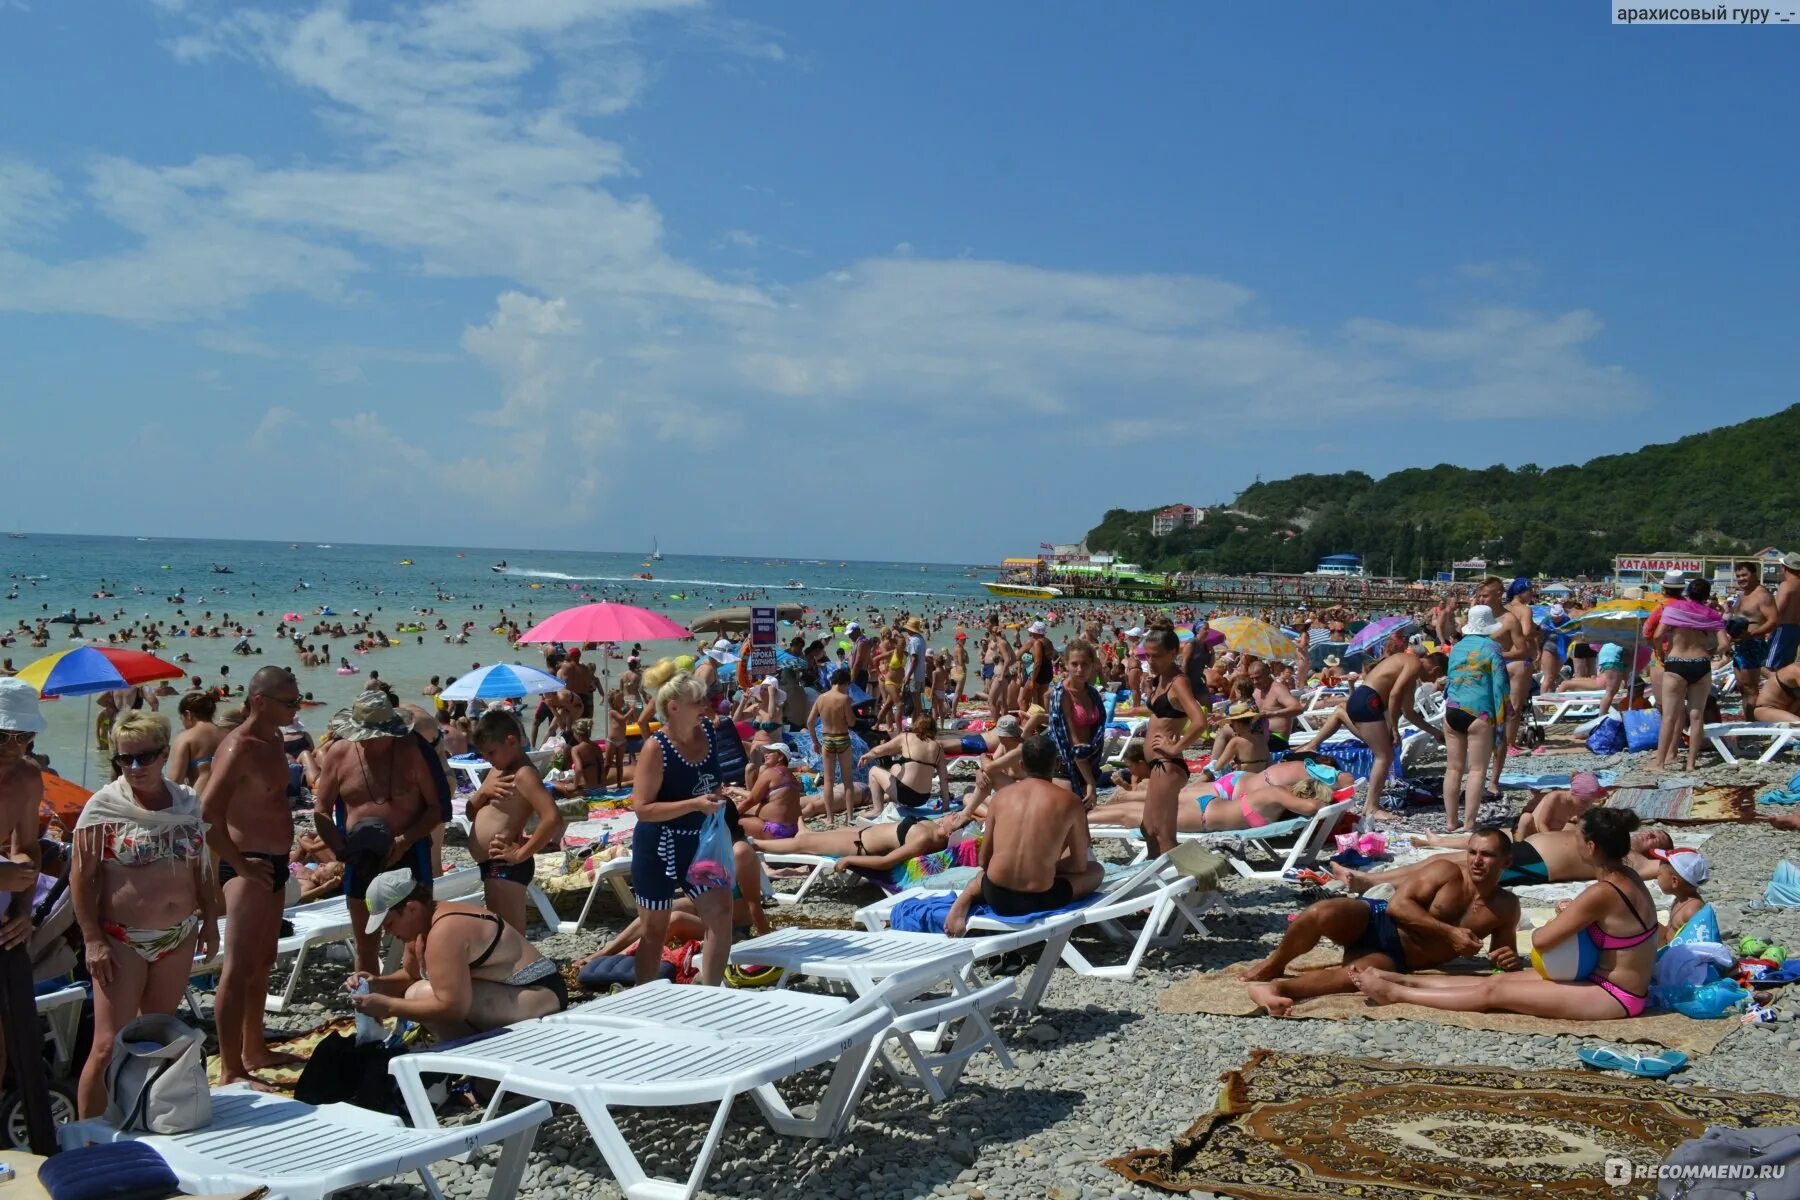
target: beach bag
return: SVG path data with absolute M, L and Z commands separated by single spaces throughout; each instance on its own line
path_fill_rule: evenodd
M 1668 1164 L 1707 1168 L 1731 1167 L 1731 1171 L 1711 1171 L 1717 1178 L 1707 1179 L 1704 1172 L 1696 1172 L 1694 1177 L 1667 1177 L 1658 1183 L 1657 1197 L 1683 1197 L 1687 1200 L 1738 1200 L 1750 1194 L 1761 1200 L 1800 1200 L 1800 1128 L 1747 1128 L 1709 1127 L 1702 1136 L 1677 1145 L 1666 1160 Z M 1753 1193 L 1746 1184 L 1754 1180 Z
M 212 1112 L 203 1035 L 169 1014 L 151 1014 L 138 1017 L 121 1029 L 115 1040 L 113 1057 L 106 1070 L 108 1104 L 106 1122 L 124 1132 L 176 1134 L 204 1128 L 211 1123 Z
M 731 836 L 722 804 L 702 824 L 694 857 L 685 873 L 685 882 L 691 890 L 704 890 L 732 887 L 735 882 Z
M 1602 719 L 1589 734 L 1586 741 L 1587 748 L 1595 755 L 1608 756 L 1619 753 L 1625 749 L 1626 741 L 1623 721 L 1618 716 L 1609 716 Z
M 1624 713 L 1623 719 L 1626 747 L 1631 752 L 1655 750 L 1657 744 L 1661 720 L 1660 712 L 1645 710 L 1632 710 Z

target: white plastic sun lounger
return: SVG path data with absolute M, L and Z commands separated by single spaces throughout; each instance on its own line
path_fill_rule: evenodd
M 86 986 L 73 984 L 56 991 L 38 995 L 35 1001 L 36 1010 L 45 1028 L 46 1035 L 54 1047 L 56 1065 L 66 1068 L 73 1062 L 75 1044 L 82 1012 L 82 1006 L 88 995 Z
M 1305 829 L 1311 821 L 1310 817 L 1296 817 L 1253 829 L 1177 832 L 1177 843 L 1227 846 L 1282 842 Z M 1147 845 L 1141 828 L 1112 826 L 1089 826 L 1090 840 L 1126 841 L 1134 848 L 1133 866 L 1147 859 Z
M 277 958 L 291 954 L 296 957 L 279 995 L 272 992 L 265 999 L 265 1011 L 280 1013 L 290 1004 L 309 953 L 317 947 L 352 940 L 353 932 L 346 898 L 341 895 L 284 910 L 283 916 L 292 926 L 294 932 L 276 941 Z M 476 868 L 468 867 L 448 872 L 433 881 L 433 894 L 440 902 L 465 900 L 482 894 L 482 885 Z M 220 920 L 220 948 L 210 959 L 196 956 L 190 975 L 216 974 L 222 960 L 226 921 Z M 190 989 L 189 1007 L 198 1015 L 197 1001 Z
M 1196 904 L 1190 897 L 1197 885 L 1192 877 L 1171 872 L 1167 855 L 1136 865 L 1095 892 L 1084 907 L 1023 925 L 982 916 L 971 916 L 968 930 L 985 936 L 960 939 L 984 960 L 1031 943 L 1012 944 L 1025 935 L 1039 930 L 1047 945 L 1023 993 L 1018 1007 L 1035 1009 L 1049 983 L 1050 964 L 1059 959 L 1083 975 L 1111 979 L 1131 979 L 1150 946 L 1172 940 L 1167 930 L 1171 922 L 1182 921 L 1204 936 L 1209 933 L 1200 915 L 1216 901 L 1210 896 Z M 1125 963 L 1100 966 L 1091 962 L 1071 940 L 1075 930 L 1093 925 L 1112 940 L 1131 947 Z M 934 894 L 924 889 L 912 889 L 858 910 L 856 919 L 874 932 L 888 927 L 894 907 L 905 900 Z M 1127 922 L 1143 912 L 1149 914 L 1134 931 Z M 935 934 L 914 934 L 920 937 L 941 937 Z M 1048 957 L 1053 948 L 1057 958 Z
M 1705 725 L 1702 732 L 1724 763 L 1731 764 L 1741 760 L 1731 746 L 1740 739 L 1765 739 L 1768 743 L 1767 747 L 1754 762 L 1769 763 L 1790 745 L 1800 741 L 1800 724 L 1763 723 L 1759 722 L 1725 722 Z
M 1547 724 L 1585 720 L 1600 715 L 1600 705 L 1605 695 L 1605 691 L 1583 690 L 1577 691 L 1544 693 L 1534 697 L 1531 702 L 1537 716 Z
M 789 1136 L 836 1137 L 849 1125 L 885 1032 L 893 1026 L 894 1012 L 883 1002 L 875 1002 L 856 1020 L 825 1028 L 765 1038 L 721 1038 L 688 1030 L 602 1027 L 575 1022 L 530 1021 L 498 1035 L 396 1059 L 389 1065 L 416 1125 L 424 1126 L 436 1120 L 423 1080 L 425 1074 L 471 1075 L 498 1084 L 488 1110 L 491 1115 L 509 1092 L 571 1105 L 580 1114 L 606 1163 L 629 1200 L 689 1200 L 698 1190 L 719 1144 L 735 1098 L 749 1093 L 775 1131 Z M 613 1108 L 701 1105 L 717 1106 L 695 1162 L 685 1181 L 652 1177 L 645 1171 L 612 1117 Z M 813 1117 L 798 1118 L 775 1089 L 774 1082 L 823 1063 L 836 1063 L 830 1081 Z
M 831 856 L 797 853 L 764 853 L 759 855 L 766 866 L 795 866 L 807 868 L 798 890 L 791 892 L 777 889 L 772 892 L 775 902 L 782 905 L 797 904 L 804 901 L 815 885 L 833 872 L 837 859 Z
M 233 1087 L 212 1092 L 213 1120 L 207 1128 L 174 1136 L 124 1133 L 98 1119 L 74 1123 L 57 1131 L 64 1149 L 102 1142 L 142 1140 L 162 1157 L 188 1194 L 235 1193 L 262 1186 L 288 1200 L 322 1200 L 338 1191 L 417 1171 L 430 1197 L 444 1197 L 429 1169 L 433 1164 L 499 1142 L 500 1156 L 484 1193 L 491 1200 L 509 1200 L 516 1195 L 537 1128 L 550 1114 L 549 1104 L 537 1103 L 478 1124 L 446 1128 L 409 1128 L 397 1118 L 346 1104 L 311 1106 L 286 1098 Z
M 662 980 L 593 1001 L 544 1020 L 613 1027 L 677 1028 L 728 1040 L 769 1035 L 771 1030 L 794 1033 L 828 1029 L 854 1022 L 883 1002 L 897 1014 L 881 1044 L 879 1058 L 888 1072 L 900 1082 L 923 1088 L 935 1103 L 949 1098 L 967 1061 L 983 1049 L 992 1049 L 1004 1066 L 1012 1067 L 1010 1056 L 990 1020 L 990 1013 L 1012 992 L 1013 980 L 1005 979 L 971 991 L 952 975 L 953 991 L 948 997 L 923 996 L 945 979 L 935 963 L 886 976 L 874 990 L 853 1003 L 841 997 L 774 989 L 750 991 L 697 987 L 679 987 Z M 949 1050 L 934 1052 L 946 1031 L 961 1026 Z M 888 1054 L 889 1045 L 899 1050 L 913 1069 L 905 1072 Z

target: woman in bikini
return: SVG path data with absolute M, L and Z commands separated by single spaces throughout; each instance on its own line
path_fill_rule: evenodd
M 754 731 L 749 749 L 746 783 L 752 787 L 756 782 L 756 774 L 762 762 L 759 752 L 763 746 L 782 740 L 783 720 L 783 707 L 786 697 L 775 678 L 771 676 L 745 691 L 742 701 L 744 711 L 740 715 L 750 722 Z
M 1148 670 L 1144 685 L 1149 716 L 1145 737 L 1150 769 L 1141 827 L 1152 859 L 1174 849 L 1180 793 L 1190 776 L 1184 753 L 1206 730 L 1204 710 L 1175 661 L 1180 643 L 1171 625 L 1163 624 L 1151 629 L 1144 639 Z
M 1302 799 L 1298 794 L 1307 778 L 1315 779 L 1329 788 L 1334 799 L 1352 794 L 1356 781 L 1351 774 L 1338 770 L 1335 760 L 1309 752 L 1291 757 L 1258 773 L 1229 772 L 1217 779 L 1203 771 L 1181 789 L 1177 818 L 1178 833 L 1196 833 L 1225 828 L 1224 815 L 1244 799 L 1250 799 L 1257 818 L 1268 816 L 1262 823 L 1315 812 L 1323 804 L 1310 795 Z M 1142 824 L 1145 788 L 1141 785 L 1128 790 L 1121 787 L 1106 804 L 1089 812 L 1090 826 L 1128 828 Z M 1236 828 L 1258 827 L 1258 821 L 1241 813 Z M 1216 799 L 1224 799 L 1227 803 L 1214 807 Z M 1275 805 L 1287 811 L 1278 814 Z M 1271 789 L 1276 795 L 1262 794 Z
M 1271 756 L 1268 741 L 1268 726 L 1255 705 L 1246 701 L 1236 701 L 1223 714 L 1227 729 L 1211 765 L 1216 775 L 1233 769 L 1257 774 L 1269 766 Z
M 85 943 L 86 962 L 94 984 L 95 1019 L 93 1044 L 78 1084 L 78 1109 L 83 1119 L 102 1115 L 108 1104 L 106 1074 L 119 1030 L 142 1013 L 174 1013 L 183 997 L 196 953 L 209 958 L 219 944 L 214 899 L 197 796 L 188 786 L 165 779 L 162 770 L 168 753 L 170 730 L 166 717 L 140 709 L 120 716 L 110 730 L 112 761 L 120 776 L 88 799 L 75 826 L 71 881 L 72 901 Z
M 1104 741 L 1105 713 L 1100 692 L 1092 683 L 1098 667 L 1098 656 L 1093 645 L 1085 639 L 1074 639 L 1064 650 L 1063 661 L 1065 676 L 1050 692 L 1048 707 L 1049 734 L 1059 757 L 1059 773 L 1089 808 L 1097 802 L 1098 764 Z
M 351 1007 L 381 1022 L 397 1017 L 423 1024 L 439 1041 L 468 1036 L 561 1011 L 567 1004 L 567 990 L 557 961 L 543 956 L 521 932 L 478 904 L 435 901 L 430 884 L 421 884 L 404 868 L 376 876 L 367 894 L 369 933 L 389 932 L 406 947 L 399 970 L 381 977 L 358 971 L 347 978 Z M 366 981 L 368 993 L 356 991 Z
M 211 693 L 191 692 L 182 698 L 178 706 L 178 715 L 183 728 L 171 745 L 167 768 L 169 777 L 187 785 L 197 792 L 202 790 L 209 775 L 213 756 L 226 734 L 214 721 L 218 700 Z
M 930 804 L 934 779 L 945 802 L 951 798 L 945 750 L 936 741 L 936 722 L 927 712 L 913 718 L 910 729 L 870 749 L 859 761 L 859 766 L 878 758 L 893 756 L 899 760 L 895 767 L 872 767 L 869 771 L 870 788 L 877 809 L 891 802 L 902 808 L 917 808 Z
M 1654 767 L 1665 770 L 1678 755 L 1681 735 L 1685 729 L 1689 737 L 1686 771 L 1695 770 L 1698 751 L 1704 740 L 1705 711 L 1711 688 L 1712 655 L 1730 653 L 1723 617 L 1709 606 L 1710 584 L 1701 578 L 1688 582 L 1685 599 L 1671 600 L 1660 609 L 1655 639 L 1664 663 L 1659 688 L 1662 715 Z
M 753 838 L 792 838 L 800 828 L 802 787 L 791 771 L 789 750 L 783 742 L 769 742 L 758 747 L 757 754 L 760 761 L 754 784 L 748 790 L 728 789 L 726 794 L 733 801 L 747 835 Z
M 973 818 L 959 811 L 937 819 L 909 817 L 899 822 L 821 830 L 802 828 L 791 838 L 754 838 L 755 847 L 764 854 L 808 854 L 838 858 L 835 869 L 887 870 L 909 860 L 945 849 L 949 844 L 952 835 L 972 822 Z
M 1562 903 L 1555 918 L 1531 932 L 1532 946 L 1542 952 L 1577 936 L 1587 936 L 1599 952 L 1594 970 L 1582 981 L 1554 982 L 1531 970 L 1470 977 L 1402 975 L 1370 969 L 1352 971 L 1356 987 L 1378 1004 L 1411 1003 L 1453 1011 L 1482 1012 L 1506 1011 L 1564 1020 L 1602 1020 L 1636 1016 L 1645 1012 L 1659 938 L 1655 904 L 1644 883 L 1625 862 L 1639 818 L 1627 809 L 1596 808 L 1581 815 L 1580 854 L 1593 870 L 1595 881 L 1574 900 Z

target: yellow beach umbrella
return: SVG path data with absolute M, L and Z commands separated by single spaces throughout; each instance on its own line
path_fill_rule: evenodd
M 1224 644 L 1228 649 L 1272 661 L 1285 661 L 1297 659 L 1300 652 L 1297 643 L 1279 628 L 1265 621 L 1245 616 L 1212 617 L 1208 623 L 1210 628 L 1224 635 Z

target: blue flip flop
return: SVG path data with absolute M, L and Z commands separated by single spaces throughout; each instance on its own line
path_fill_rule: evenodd
M 1759 985 L 1783 985 L 1800 981 L 1800 961 L 1790 961 L 1777 968 L 1755 978 L 1753 982 Z
M 1648 1078 L 1663 1078 L 1686 1066 L 1688 1059 L 1686 1053 L 1671 1050 L 1655 1055 L 1627 1056 L 1606 1047 L 1585 1047 L 1578 1052 L 1579 1060 L 1590 1067 L 1623 1071 L 1635 1075 Z

